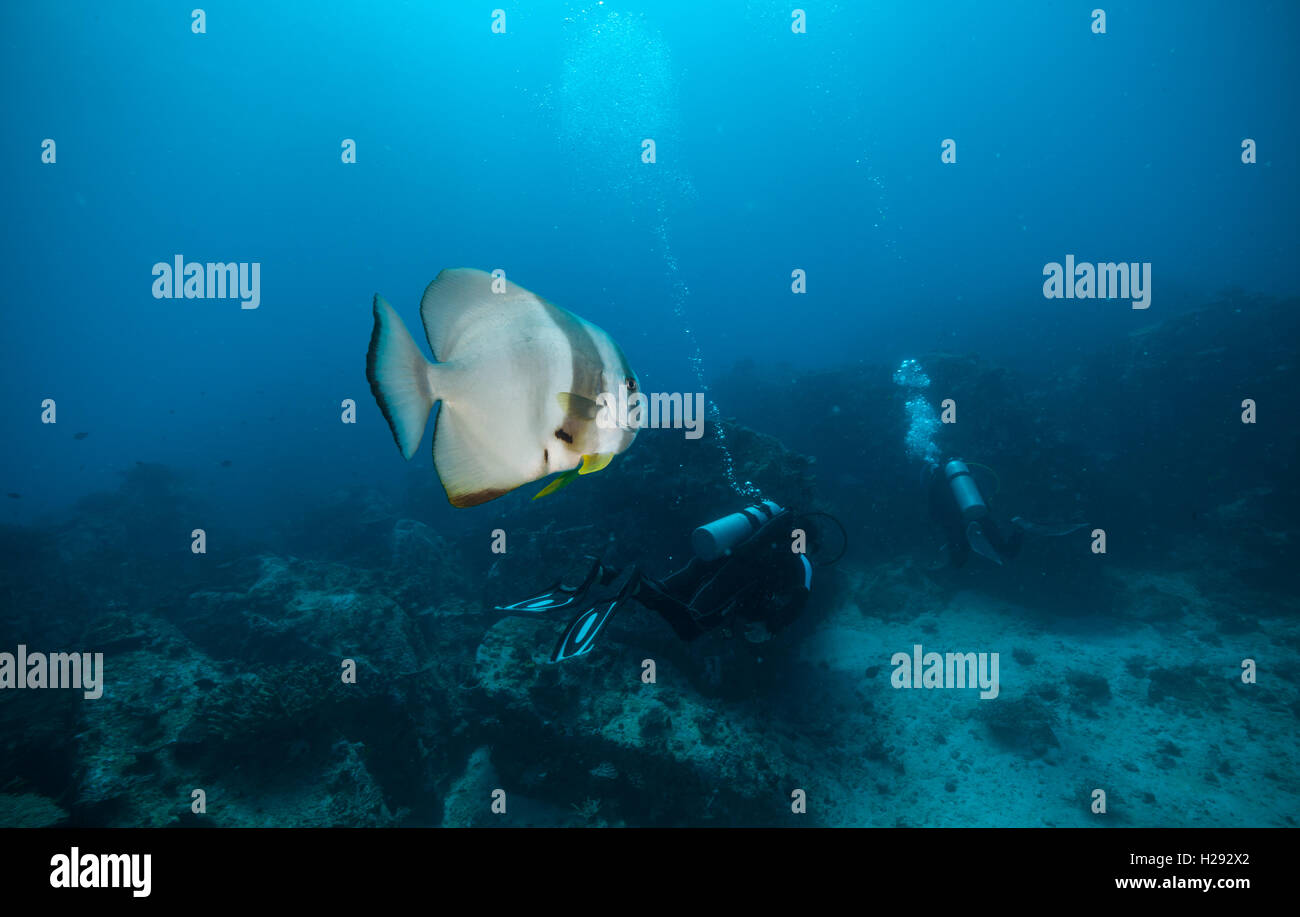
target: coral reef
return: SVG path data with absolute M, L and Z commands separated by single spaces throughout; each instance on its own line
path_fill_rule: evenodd
M 144 462 L 128 470 L 118 491 L 84 497 L 66 517 L 38 527 L 0 527 L 0 631 L 32 646 L 78 648 L 105 653 L 105 694 L 95 701 L 57 690 L 0 693 L 0 825 L 492 825 L 1089 824 L 1091 790 L 1105 787 L 1117 824 L 1294 824 L 1298 609 L 1289 581 L 1296 436 L 1239 429 L 1235 405 L 1210 398 L 1226 388 L 1273 406 L 1295 388 L 1294 362 L 1279 337 L 1248 361 L 1226 345 L 1241 309 L 1293 330 L 1295 304 L 1235 299 L 1165 321 L 1090 355 L 1088 371 L 1024 375 L 965 354 L 919 354 L 933 398 L 956 397 L 963 422 L 940 432 L 946 450 L 992 466 L 1001 482 L 994 509 L 1045 522 L 1090 521 L 1110 534 L 1108 554 L 1093 555 L 1088 537 L 1031 539 L 1014 566 L 944 569 L 916 471 L 903 450 L 909 415 L 888 368 L 862 364 L 813 373 L 741 365 L 716 391 L 736 417 L 697 441 L 670 431 L 645 431 L 632 452 L 552 498 L 533 503 L 526 487 L 445 525 L 428 508 L 446 502 L 428 469 L 413 478 L 406 501 L 360 486 L 332 490 L 316 508 L 259 533 L 220 532 L 221 553 L 195 557 L 184 550 L 198 498 L 182 474 Z M 758 645 L 718 632 L 684 645 L 660 618 L 634 605 L 612 620 L 594 652 L 557 667 L 546 661 L 564 620 L 501 618 L 488 609 L 546 586 L 589 554 L 662 576 L 687 561 L 690 529 L 748 502 L 728 485 L 718 432 L 723 432 L 737 480 L 788 506 L 833 512 L 848 528 L 849 552 L 837 568 L 817 570 L 809 613 L 775 640 Z M 892 691 L 889 660 L 914 645 L 1001 653 L 1001 694 L 990 701 L 966 691 Z M 1243 683 L 1240 665 L 1257 658 L 1268 677 Z M 1148 394 L 1122 419 L 1104 406 L 1132 402 L 1134 390 Z M 807 793 L 807 815 L 791 812 L 794 791 Z

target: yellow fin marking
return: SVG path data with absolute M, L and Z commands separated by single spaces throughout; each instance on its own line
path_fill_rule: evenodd
M 554 493 L 566 486 L 574 480 L 578 474 L 578 470 L 574 469 L 558 476 L 552 480 L 540 491 L 531 499 L 536 500 Z
M 597 472 L 608 466 L 614 457 L 614 453 L 602 453 L 598 454 L 588 454 L 583 456 L 583 461 L 577 473 L 584 475 Z

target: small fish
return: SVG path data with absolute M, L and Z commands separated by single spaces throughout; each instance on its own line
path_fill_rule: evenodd
M 565 472 L 537 494 L 537 498 L 555 492 L 579 475 L 599 471 L 633 443 L 637 428 L 599 420 L 599 396 L 617 397 L 620 388 L 637 392 L 637 379 L 616 342 L 602 329 L 506 280 L 502 292 L 493 292 L 494 276 L 476 269 L 449 269 L 441 271 L 423 294 L 421 316 L 436 363 L 426 359 L 393 308 L 378 294 L 373 301 L 374 326 L 367 358 L 367 379 L 401 452 L 409 461 L 418 447 L 434 404 L 441 401 L 433 438 L 434 464 L 452 506 L 476 506 L 555 472 Z
M 74 440 L 83 440 L 88 437 L 89 433 L 87 432 L 79 432 L 74 435 Z
M 231 460 L 227 459 L 221 462 L 221 467 L 230 467 L 233 463 Z
M 13 492 L 8 492 L 6 497 L 13 499 L 21 499 L 21 494 Z

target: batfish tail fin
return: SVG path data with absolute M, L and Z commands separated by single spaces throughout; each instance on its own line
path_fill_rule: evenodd
M 433 390 L 432 380 L 434 365 L 427 360 L 395 311 L 382 297 L 377 294 L 374 298 L 374 326 L 367 356 L 367 377 L 373 394 L 389 425 L 401 453 L 408 460 L 414 455 L 422 438 L 429 416 L 438 397 Z

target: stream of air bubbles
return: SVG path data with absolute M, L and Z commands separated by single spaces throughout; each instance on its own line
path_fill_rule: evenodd
M 695 193 L 687 175 L 670 165 L 641 163 L 638 155 L 642 138 L 654 138 L 659 145 L 672 148 L 677 134 L 674 106 L 676 87 L 668 51 L 660 35 L 643 23 L 643 19 L 597 6 L 576 12 L 570 24 L 575 37 L 565 57 L 561 102 L 561 134 L 568 147 L 587 153 L 587 161 L 607 163 L 603 182 L 611 193 L 655 202 L 654 228 L 670 289 L 672 311 L 686 339 L 688 358 L 698 391 L 704 395 L 708 423 L 720 454 L 724 477 L 729 488 L 746 498 L 761 499 L 761 491 L 750 481 L 740 481 L 718 407 L 709 390 L 702 350 L 688 317 L 689 287 L 683 279 L 670 239 L 668 202 L 674 195 L 689 199 Z M 603 176 L 591 171 L 585 176 L 591 184 Z

